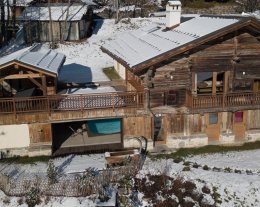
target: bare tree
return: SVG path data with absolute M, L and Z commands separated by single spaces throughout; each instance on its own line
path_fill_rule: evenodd
M 246 0 L 245 3 L 245 7 L 246 11 L 253 12 L 257 10 L 259 4 L 259 0 Z
M 5 31 L 5 41 L 9 40 L 8 39 L 8 34 L 9 30 L 8 27 L 9 29 L 10 15 L 10 7 L 9 0 L 6 0 L 7 12 L 7 18 L 5 28 L 6 28 Z
M 15 37 L 15 33 L 16 19 L 16 0 L 13 0 L 12 9 L 12 25 L 13 29 L 12 27 L 12 33 L 13 37 Z
M 241 1 L 237 1 L 243 8 L 246 12 L 253 12 L 257 10 L 259 8 L 260 4 L 260 0 L 239 0 Z
M 1 45 L 3 44 L 5 35 L 5 8 L 4 1 L 2 0 L 0 1 L 1 13 Z

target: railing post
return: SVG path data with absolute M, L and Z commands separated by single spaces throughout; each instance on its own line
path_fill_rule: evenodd
M 47 108 L 49 116 L 51 115 L 50 106 L 50 101 L 48 95 L 47 98 Z
M 112 108 L 114 112 L 115 110 L 115 94 L 113 92 L 112 97 Z
M 83 95 L 81 93 L 80 97 L 80 101 L 81 105 L 80 103 L 81 110 L 82 115 L 83 113 Z
M 222 109 L 224 109 L 225 105 L 225 93 L 223 93 L 222 100 Z
M 17 113 L 16 115 L 16 108 L 15 99 L 13 97 L 12 101 L 13 100 L 12 104 L 13 102 L 13 109 L 15 117 L 16 117 Z

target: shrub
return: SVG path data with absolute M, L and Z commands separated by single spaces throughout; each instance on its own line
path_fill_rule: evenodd
M 224 170 L 224 172 L 226 172 L 231 173 L 232 171 L 232 169 L 228 167 L 227 166 Z
M 25 201 L 28 206 L 29 207 L 33 207 L 41 203 L 40 196 L 40 190 L 38 188 L 32 187 L 31 188 L 27 194 L 26 197 Z
M 211 192 L 211 191 L 206 185 L 202 187 L 202 192 L 206 194 L 210 194 Z
M 250 170 L 246 170 L 246 172 L 248 175 L 252 175 L 254 173 Z
M 194 168 L 199 168 L 201 166 L 199 164 L 195 163 L 191 166 Z
M 49 183 L 49 184 L 53 184 L 58 182 L 58 171 L 57 166 L 56 168 L 52 160 L 51 160 L 48 162 L 47 175 Z
M 21 197 L 17 199 L 17 201 L 18 205 L 22 205 L 24 202 L 24 201 L 23 197 Z
M 173 161 L 175 163 L 179 163 L 183 161 L 184 160 L 180 157 L 176 157 Z
M 203 170 L 210 170 L 210 168 L 206 165 L 204 165 L 203 168 Z
M 190 166 L 192 164 L 190 163 L 192 162 L 186 161 L 182 164 L 186 166 Z
M 7 205 L 11 204 L 10 203 L 10 199 L 7 195 L 3 200 L 3 203 Z
M 241 170 L 239 170 L 235 169 L 234 172 L 240 174 L 242 173 Z
M 192 169 L 188 166 L 185 166 L 182 171 L 190 171 Z
M 212 170 L 216 172 L 220 172 L 221 170 L 221 168 L 213 167 L 213 169 Z

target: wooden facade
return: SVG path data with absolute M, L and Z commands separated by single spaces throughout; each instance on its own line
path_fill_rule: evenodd
M 174 135 L 183 137 L 203 133 L 207 135 L 209 142 L 219 142 L 222 135 L 226 133 L 232 133 L 237 141 L 245 140 L 249 129 L 253 122 L 251 120 L 254 116 L 258 118 L 258 116 L 252 112 L 259 108 L 259 96 L 260 92 L 259 83 L 260 59 L 260 22 L 240 28 L 235 28 L 227 33 L 223 31 L 223 35 L 205 42 L 199 45 L 195 45 L 184 53 L 166 59 L 162 57 L 160 62 L 154 64 L 147 69 L 138 70 L 137 75 L 147 77 L 144 82 L 150 93 L 150 106 L 152 111 L 163 114 L 164 124 L 162 131 L 164 131 L 164 138 L 158 136 L 158 140 L 165 139 L 170 136 Z M 170 112 L 169 107 L 176 110 L 181 107 L 186 107 L 187 111 L 176 114 L 176 112 Z M 252 113 L 247 113 L 249 109 Z
M 172 147 L 190 147 L 214 143 L 221 144 L 247 141 L 260 139 L 260 109 L 260 23 L 253 19 L 242 23 L 197 40 L 193 44 L 185 45 L 162 56 L 156 57 L 131 69 L 124 65 L 122 75 L 128 91 L 102 94 L 63 95 L 47 94 L 29 98 L 7 97 L 0 99 L 0 124 L 32 124 L 29 127 L 31 144 L 50 142 L 54 138 L 49 134 L 52 129 L 50 123 L 57 123 L 84 120 L 120 118 L 123 124 L 122 136 L 144 136 L 151 140 L 165 143 Z M 14 74 L 6 72 L 4 80 L 8 77 L 33 79 L 38 77 L 27 77 L 28 75 L 36 76 L 36 73 L 20 73 Z M 41 89 L 45 81 L 36 83 L 32 81 Z M 46 86 L 43 91 L 48 91 Z M 34 125 L 37 121 L 38 126 Z

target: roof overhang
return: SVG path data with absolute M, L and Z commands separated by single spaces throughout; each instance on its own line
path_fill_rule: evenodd
M 0 65 L 0 70 L 12 65 L 16 64 L 17 65 L 27 68 L 36 72 L 41 73 L 46 75 L 51 76 L 56 78 L 57 77 L 57 73 L 43 69 L 44 68 L 35 67 L 37 66 L 32 65 L 16 60 L 12 60 L 8 62 L 7 62 L 4 64 Z

